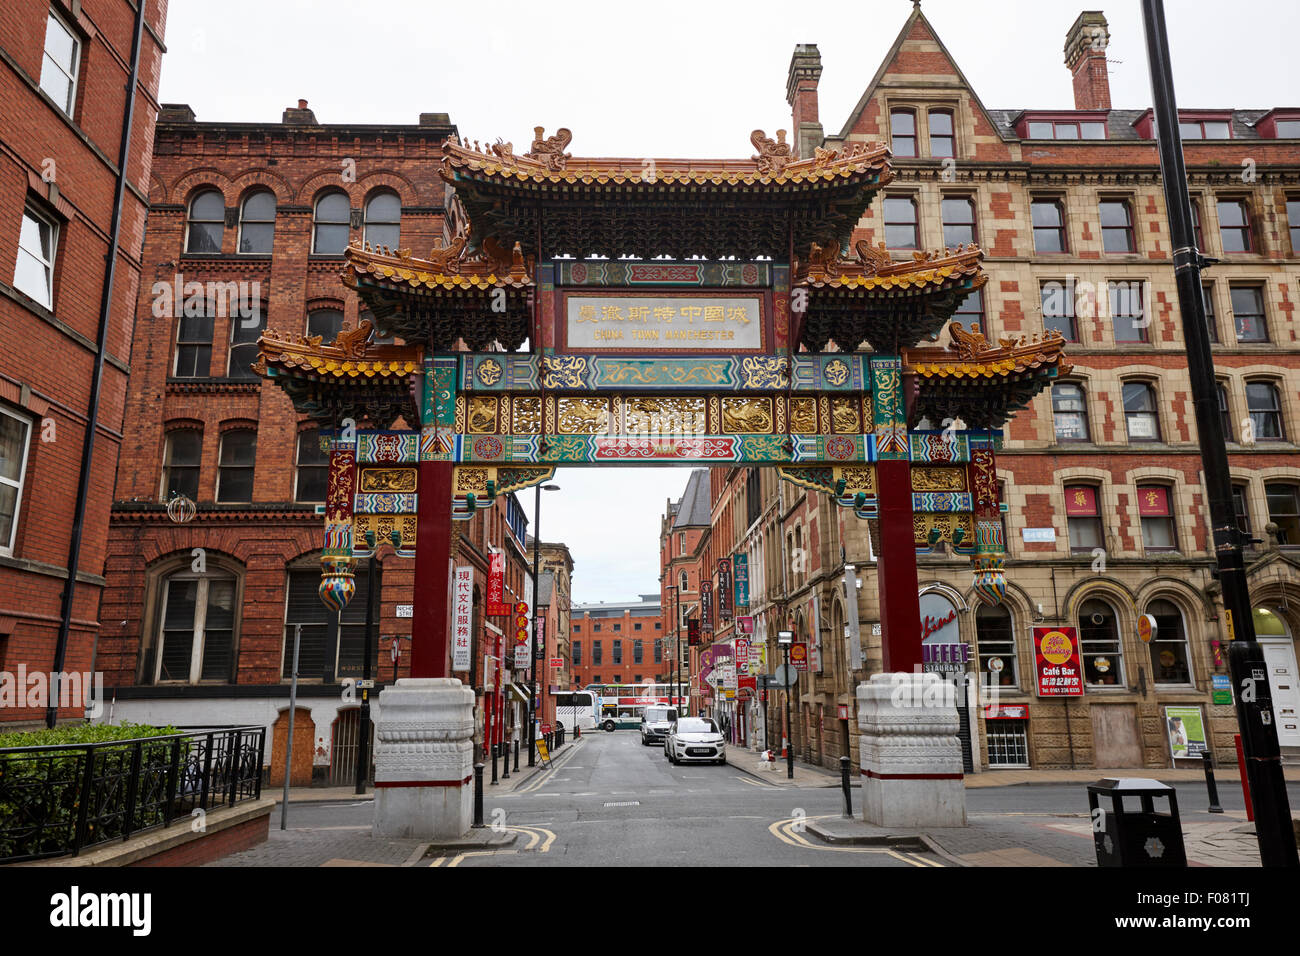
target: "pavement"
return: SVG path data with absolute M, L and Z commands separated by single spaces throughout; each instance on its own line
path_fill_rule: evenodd
M 794 780 L 787 779 L 785 762 L 761 770 L 757 753 L 729 746 L 728 765 L 668 765 L 660 747 L 643 747 L 637 732 L 589 733 L 558 750 L 550 767 L 526 768 L 484 788 L 485 827 L 454 845 L 432 845 L 428 841 L 379 839 L 372 836 L 373 797 L 357 797 L 350 787 L 290 791 L 289 828 L 280 831 L 277 808 L 267 842 L 209 865 L 228 866 L 679 866 L 683 865 L 953 867 L 986 866 L 1096 866 L 1085 786 L 1105 776 L 1153 776 L 1177 786 L 1187 856 L 1192 866 L 1259 866 L 1259 858 L 1234 772 L 1222 768 L 1218 775 L 1225 814 L 1211 814 L 1200 771 L 1112 770 L 990 772 L 966 777 L 968 827 L 919 830 L 873 828 L 861 820 L 860 781 L 850 790 L 855 817 L 845 819 L 838 773 L 796 762 Z M 1290 772 L 1292 805 L 1300 808 L 1300 781 Z

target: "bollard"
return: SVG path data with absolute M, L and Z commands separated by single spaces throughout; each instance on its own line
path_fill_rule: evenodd
M 519 773 L 519 763 L 520 745 L 518 739 L 514 743 L 514 772 Z
M 502 780 L 509 779 L 510 775 L 510 743 L 504 740 L 501 745 L 503 761 Z
M 491 748 L 492 760 L 492 772 L 491 785 L 498 785 L 498 757 L 499 745 L 494 743 Z
M 841 780 L 844 802 L 844 807 L 843 816 L 846 818 L 852 818 L 851 786 L 850 779 L 851 762 L 849 756 L 843 756 L 840 758 L 841 766 Z
M 1220 804 L 1213 769 L 1213 760 L 1211 751 L 1208 749 L 1202 752 L 1203 764 L 1209 800 L 1208 813 L 1223 813 L 1224 811 Z
M 478 762 L 474 766 L 474 821 L 472 825 L 475 829 L 484 827 L 483 818 L 484 805 L 483 800 L 483 779 L 484 765 Z

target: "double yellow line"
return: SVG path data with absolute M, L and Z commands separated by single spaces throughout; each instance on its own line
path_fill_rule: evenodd
M 467 858 L 500 855 L 511 855 L 536 849 L 541 854 L 549 851 L 556 838 L 556 834 L 548 829 L 540 827 L 505 826 L 498 829 L 517 833 L 528 838 L 525 847 L 496 850 L 468 851 L 452 857 L 439 857 L 429 864 L 430 867 L 442 867 L 445 863 L 447 868 L 458 867 Z
M 806 839 L 795 828 L 811 820 L 827 818 L 832 815 L 815 817 L 793 817 L 777 821 L 769 826 L 769 832 L 786 844 L 800 848 L 828 852 L 842 852 L 886 855 L 919 868 L 932 867 L 942 868 L 942 863 L 931 860 L 917 853 L 897 850 L 886 847 L 839 847 L 813 843 Z

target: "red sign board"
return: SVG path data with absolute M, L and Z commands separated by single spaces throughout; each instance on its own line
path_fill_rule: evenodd
M 1066 627 L 1033 627 L 1033 636 L 1035 655 L 1035 672 L 1037 676 L 1037 695 L 1041 697 L 1064 697 L 1081 696 L 1085 690 L 1077 630 L 1074 626 Z
M 1148 486 L 1139 489 L 1138 495 L 1139 515 L 1144 516 L 1165 516 L 1169 515 L 1168 489 L 1160 486 Z
M 688 646 L 698 646 L 701 640 L 700 635 L 700 623 L 698 618 L 691 618 L 688 622 Z
M 986 719 L 1028 719 L 1028 706 L 1023 704 L 1012 705 L 1008 704 L 992 704 L 984 706 L 984 715 Z
M 1066 516 L 1092 516 L 1097 515 L 1096 489 L 1089 486 L 1071 486 L 1066 489 Z
M 847 720 L 850 719 L 850 705 L 846 704 L 837 704 L 837 719 Z
M 806 671 L 808 667 L 808 644 L 805 642 L 796 642 L 790 645 L 789 659 L 791 664 L 799 671 Z
M 550 658 L 550 666 L 557 669 L 562 668 L 564 663 L 562 658 Z
M 485 612 L 487 616 L 509 616 L 513 610 L 512 606 L 504 600 L 504 584 L 505 556 L 504 552 L 496 552 L 491 555 L 488 580 L 488 589 Z

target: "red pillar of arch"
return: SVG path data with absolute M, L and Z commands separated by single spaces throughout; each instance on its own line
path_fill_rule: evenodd
M 883 666 L 885 672 L 913 672 L 921 669 L 921 635 L 916 554 L 914 538 L 910 462 L 906 460 L 881 460 L 876 463 L 876 477 L 880 538 L 880 552 L 877 558 L 877 577 L 881 609 Z
M 452 582 L 450 559 L 452 526 L 453 466 L 452 462 L 420 461 L 419 466 L 419 488 L 412 633 L 411 677 L 416 678 L 433 678 L 450 677 L 449 647 Z

